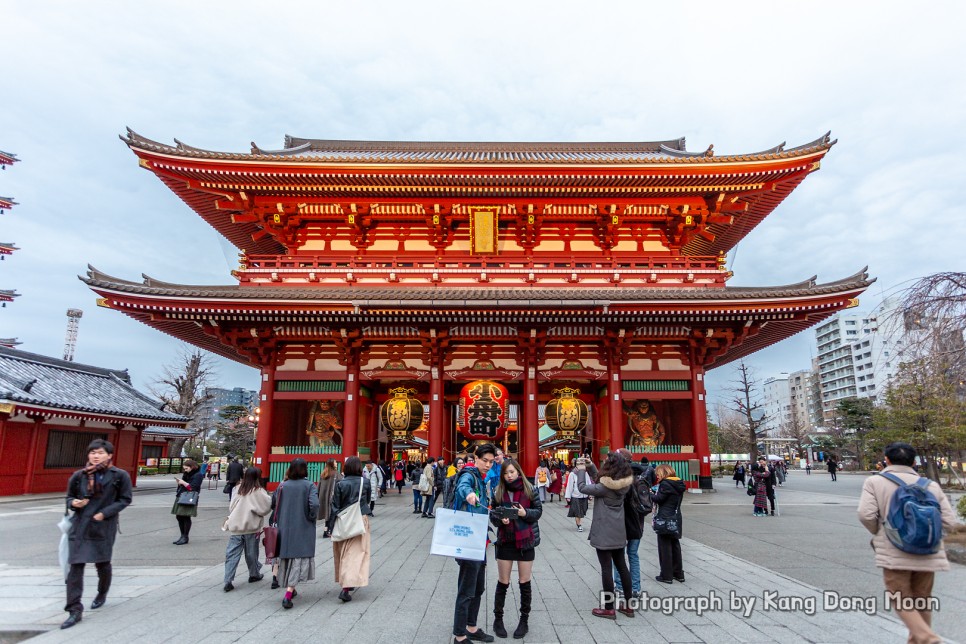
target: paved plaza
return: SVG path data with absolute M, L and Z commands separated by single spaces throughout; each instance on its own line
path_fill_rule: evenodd
M 122 530 L 115 553 L 115 580 L 107 605 L 96 611 L 85 611 L 83 623 L 65 632 L 56 628 L 63 619 L 64 586 L 56 562 L 58 500 L 41 497 L 0 503 L 0 534 L 6 546 L 0 564 L 0 643 L 41 631 L 31 642 L 169 642 L 188 640 L 210 642 L 450 642 L 457 569 L 452 560 L 428 555 L 433 522 L 413 514 L 411 489 L 389 495 L 377 505 L 372 538 L 373 557 L 370 585 L 355 592 L 353 602 L 341 604 L 333 577 L 331 543 L 320 538 L 317 553 L 317 579 L 300 587 L 293 610 L 282 610 L 280 592 L 269 590 L 269 579 L 250 585 L 242 563 L 233 593 L 222 592 L 223 557 L 226 537 L 220 530 L 227 499 L 217 490 L 205 492 L 189 545 L 177 548 L 169 543 L 178 536 L 170 508 L 169 480 L 143 479 L 134 504 L 122 514 Z M 654 582 L 657 558 L 655 543 L 647 539 L 641 544 L 642 580 L 653 605 L 632 619 L 619 615 L 616 623 L 591 616 L 600 586 L 597 559 L 584 534 L 577 534 L 561 503 L 547 503 L 541 525 L 542 540 L 534 570 L 534 605 L 527 642 L 904 642 L 905 629 L 891 614 L 881 612 L 882 582 L 854 513 L 862 477 L 843 475 L 834 488 L 826 476 L 793 474 L 787 486 L 778 490 L 783 517 L 753 519 L 745 494 L 717 478 L 718 493 L 686 496 L 683 550 L 687 583 L 668 586 Z M 953 571 L 936 576 L 941 609 L 935 619 L 938 631 L 949 638 L 966 631 L 961 620 L 966 613 L 966 567 L 953 565 Z M 854 610 L 826 611 L 822 588 L 858 598 Z M 481 626 L 491 631 L 490 599 L 496 582 L 496 566 L 488 566 L 488 596 L 481 607 Z M 510 631 L 516 625 L 516 583 L 512 583 L 506 619 Z M 85 603 L 89 604 L 97 578 L 90 566 Z M 876 609 L 866 612 L 870 596 L 878 599 Z M 711 604 L 703 612 L 699 600 Z

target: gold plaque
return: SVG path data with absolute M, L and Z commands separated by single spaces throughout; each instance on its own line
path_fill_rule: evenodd
M 496 254 L 498 250 L 498 222 L 500 207 L 496 206 L 469 206 L 471 253 L 476 254 Z

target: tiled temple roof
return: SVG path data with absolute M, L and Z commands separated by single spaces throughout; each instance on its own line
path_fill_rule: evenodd
M 0 347 L 0 398 L 5 402 L 49 409 L 88 413 L 93 415 L 169 423 L 182 426 L 188 422 L 188 418 L 162 410 L 160 403 L 135 389 L 126 370 L 114 370 L 71 362 L 5 347 Z
M 686 151 L 684 138 L 650 142 L 443 142 L 421 141 L 351 141 L 302 138 L 286 135 L 283 148 L 273 150 L 251 143 L 251 153 L 234 153 L 209 150 L 187 145 L 176 139 L 173 146 L 146 138 L 129 129 L 120 138 L 133 148 L 182 157 L 242 161 L 292 161 L 347 164 L 462 164 L 507 165 L 545 164 L 564 165 L 613 165 L 741 162 L 763 160 L 778 160 L 826 150 L 836 143 L 827 134 L 803 145 L 787 149 L 783 143 L 767 150 L 744 154 L 715 156 L 712 146 L 700 152 Z
M 93 288 L 103 288 L 124 293 L 152 296 L 261 302 L 323 302 L 370 306 L 472 306 L 476 303 L 486 306 L 562 306 L 585 303 L 601 304 L 646 301 L 736 301 L 767 298 L 789 298 L 830 294 L 867 287 L 871 282 L 865 269 L 841 280 L 818 284 L 815 277 L 791 285 L 762 287 L 728 287 L 722 288 L 682 287 L 639 288 L 617 287 L 579 289 L 536 287 L 504 288 L 461 288 L 455 287 L 411 288 L 363 286 L 342 287 L 252 286 L 227 285 L 219 286 L 186 285 L 164 282 L 145 275 L 141 283 L 115 278 L 90 267 L 87 276 L 79 278 Z

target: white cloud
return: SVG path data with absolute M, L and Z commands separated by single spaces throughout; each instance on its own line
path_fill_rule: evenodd
M 0 193 L 22 203 L 0 220 L 0 237 L 24 248 L 0 266 L 0 287 L 15 287 L 25 295 L 0 313 L 0 336 L 20 335 L 25 348 L 57 355 L 63 342 L 63 308 L 76 305 L 92 312 L 82 322 L 78 357 L 101 364 L 131 367 L 136 379 L 149 380 L 173 351 L 173 342 L 116 313 L 93 309 L 93 295 L 74 277 L 90 263 L 121 277 L 136 278 L 142 271 L 168 281 L 229 284 L 229 263 L 216 234 L 152 176 L 138 169 L 134 157 L 116 137 L 128 125 L 151 138 L 243 152 L 251 141 L 278 148 L 285 133 L 322 138 L 465 140 L 652 140 L 687 136 L 690 149 L 737 153 L 809 141 L 830 129 L 840 141 L 815 173 L 736 249 L 734 285 L 788 283 L 818 273 L 821 281 L 840 278 L 868 264 L 885 288 L 931 271 L 962 269 L 963 205 L 957 194 L 966 172 L 962 158 L 966 88 L 959 64 L 966 54 L 960 31 L 966 10 L 960 2 L 934 2 L 914 8 L 899 2 L 723 3 L 557 2 L 421 3 L 181 2 L 7 3 L 4 8 L 4 100 L 0 105 L 0 148 L 18 153 L 24 161 L 0 175 Z M 753 357 L 763 376 L 807 366 L 810 332 Z M 254 384 L 254 373 L 225 367 L 226 384 Z M 726 375 L 711 374 L 712 387 Z

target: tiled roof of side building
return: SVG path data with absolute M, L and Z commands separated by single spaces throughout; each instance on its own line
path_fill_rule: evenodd
M 120 138 L 133 148 L 181 157 L 229 160 L 288 161 L 294 160 L 323 163 L 450 164 L 517 165 L 537 164 L 572 165 L 613 165 L 647 163 L 706 163 L 784 159 L 828 149 L 835 144 L 828 133 L 811 142 L 787 150 L 784 143 L 760 152 L 715 156 L 713 145 L 702 151 L 687 151 L 684 137 L 664 141 L 642 142 L 444 142 L 422 141 L 354 141 L 315 139 L 286 136 L 283 149 L 266 149 L 252 142 L 250 153 L 234 153 L 209 150 L 187 145 L 176 139 L 173 146 L 146 138 L 129 129 Z
M 817 284 L 814 277 L 795 284 L 766 287 L 728 287 L 717 289 L 695 287 L 661 288 L 606 287 L 585 289 L 534 287 L 508 288 L 474 288 L 460 287 L 402 288 L 368 286 L 338 287 L 260 287 L 232 285 L 181 285 L 158 281 L 145 275 L 142 283 L 115 278 L 90 267 L 87 276 L 79 278 L 90 286 L 134 294 L 250 301 L 296 302 L 317 301 L 373 305 L 415 304 L 467 304 L 473 302 L 520 304 L 542 303 L 558 306 L 562 303 L 593 302 L 599 304 L 640 301 L 723 300 L 739 300 L 831 294 L 868 286 L 871 282 L 866 268 L 846 278 L 823 284 Z
M 144 419 L 148 421 L 182 424 L 188 423 L 188 418 L 162 410 L 160 403 L 135 389 L 126 370 L 116 370 L 81 364 L 10 348 L 0 347 L 0 398 L 8 402 L 100 415 Z
M 144 434 L 148 435 L 170 437 L 189 437 L 194 436 L 197 432 L 193 430 L 171 427 L 148 426 L 144 430 Z

